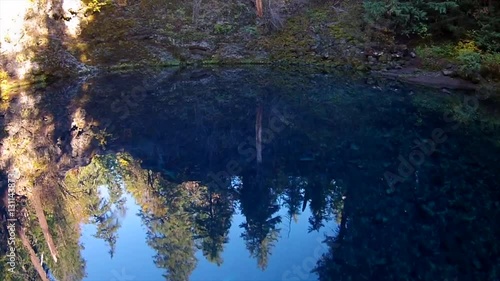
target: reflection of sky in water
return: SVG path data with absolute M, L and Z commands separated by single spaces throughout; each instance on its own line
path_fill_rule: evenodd
M 162 270 L 158 269 L 154 264 L 152 258 L 156 252 L 146 244 L 146 229 L 142 224 L 140 217 L 135 215 L 139 213 L 140 207 L 135 204 L 135 200 L 130 194 L 126 193 L 124 195 L 126 199 L 127 216 L 121 222 L 121 226 L 118 232 L 115 254 L 112 260 L 108 252 L 109 248 L 107 244 L 101 239 L 94 238 L 92 235 L 96 233 L 96 227 L 90 224 L 84 225 L 82 229 L 82 235 L 81 240 L 84 244 L 85 249 L 82 252 L 83 257 L 86 261 L 86 269 L 87 277 L 83 280 L 102 281 L 119 281 L 162 280 Z M 102 195 L 107 194 L 107 189 L 105 193 L 101 193 Z M 135 276 L 135 278 L 130 277 Z
M 307 218 L 311 215 L 308 208 L 301 214 L 297 223 L 292 220 L 290 234 L 288 237 L 289 221 L 286 217 L 286 209 L 282 208 L 279 213 L 283 219 L 282 223 L 279 225 L 281 237 L 271 251 L 267 268 L 264 272 L 257 267 L 257 260 L 250 257 L 250 253 L 245 246 L 245 242 L 240 236 L 244 229 L 238 226 L 245 221 L 245 217 L 238 213 L 233 216 L 232 224 L 229 236 L 229 242 L 226 246 L 223 253 L 224 263 L 219 267 L 215 264 L 207 262 L 199 250 L 196 256 L 199 261 L 198 265 L 191 276 L 191 280 L 195 281 L 210 280 L 222 280 L 226 281 L 241 280 L 294 280 L 293 277 L 299 277 L 293 273 L 294 267 L 299 267 L 305 279 L 299 278 L 299 280 L 317 280 L 316 276 L 308 272 L 313 269 L 319 256 L 315 257 L 314 251 L 324 253 L 326 248 L 321 242 L 325 232 L 331 233 L 334 231 L 324 228 L 318 232 L 306 233 L 309 225 Z M 309 257 L 313 258 L 314 263 L 308 265 Z M 289 275 L 285 275 L 286 271 L 290 271 Z
M 280 238 L 272 249 L 267 268 L 263 271 L 258 268 L 256 259 L 251 257 L 245 246 L 245 242 L 240 236 L 244 230 L 238 226 L 246 220 L 238 211 L 232 218 L 232 224 L 229 235 L 229 242 L 225 245 L 222 257 L 224 262 L 220 267 L 207 261 L 199 249 L 196 254 L 198 261 L 197 266 L 189 278 L 193 281 L 205 281 L 218 280 L 225 281 L 248 280 L 316 280 L 316 275 L 308 272 L 314 267 L 320 255 L 326 251 L 326 247 L 322 242 L 325 233 L 332 234 L 334 230 L 331 226 L 323 228 L 318 232 L 307 233 L 309 224 L 308 219 L 311 214 L 308 208 L 299 216 L 297 224 L 292 220 L 291 224 L 286 214 L 287 210 L 282 208 L 279 213 L 282 217 Z M 126 217 L 121 221 L 114 257 L 111 259 L 108 252 L 108 246 L 103 240 L 92 237 L 97 228 L 91 224 L 83 225 L 81 241 L 85 248 L 82 252 L 83 257 L 86 261 L 86 269 L 87 277 L 83 280 L 94 281 L 136 281 L 165 280 L 163 269 L 159 269 L 154 265 L 153 256 L 157 253 L 146 244 L 146 230 L 139 216 L 135 215 L 139 213 L 140 207 L 135 204 L 135 199 L 129 194 L 125 192 L 127 213 Z M 106 199 L 107 193 L 107 188 L 100 188 L 101 195 Z M 232 182 L 234 186 L 239 183 L 239 179 L 233 178 Z

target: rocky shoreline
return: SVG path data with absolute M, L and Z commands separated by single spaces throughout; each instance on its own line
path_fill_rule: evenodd
M 427 71 L 415 68 L 408 68 L 406 69 L 383 71 L 374 71 L 370 72 L 371 75 L 384 77 L 386 78 L 398 80 L 405 83 L 414 84 L 431 88 L 434 88 L 446 90 L 457 90 L 474 91 L 480 88 L 479 84 L 456 77 L 445 76 L 441 71 Z
M 378 76 L 424 86 L 457 90 L 476 90 L 483 84 L 492 84 L 478 76 L 472 82 L 458 78 L 452 66 L 439 72 L 424 70 L 415 50 L 405 45 L 381 39 L 378 31 L 362 30 L 362 17 L 352 16 L 362 13 L 362 6 L 348 3 L 342 3 L 332 6 L 322 4 L 305 7 L 299 6 L 282 10 L 281 30 L 271 30 L 262 19 L 256 21 L 250 3 L 231 3 L 198 19 L 191 18 L 184 14 L 189 5 L 179 4 L 171 7 L 157 6 L 145 7 L 134 1 L 126 1 L 119 4 L 105 5 L 93 11 L 83 7 L 77 8 L 54 7 L 50 10 L 35 7 L 29 10 L 24 29 L 11 35 L 13 39 L 18 38 L 14 45 L 23 47 L 16 51 L 2 53 L 1 69 L 7 78 L 3 78 L 2 88 L 4 92 L 23 84 L 53 81 L 91 75 L 104 71 L 120 72 L 146 67 L 155 67 L 223 65 L 227 66 L 259 64 L 291 66 L 301 65 L 317 67 L 330 71 L 340 70 Z M 73 37 L 68 35 L 69 27 L 77 22 L 80 26 Z M 177 13 L 166 13 L 175 7 Z M 45 31 L 37 32 L 41 25 Z M 210 1 L 204 4 L 210 6 Z

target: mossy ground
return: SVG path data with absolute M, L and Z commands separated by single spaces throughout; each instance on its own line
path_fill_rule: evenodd
M 356 54 L 355 50 L 362 47 L 365 40 L 364 36 L 361 31 L 361 5 L 354 3 L 343 3 L 333 7 L 330 3 L 327 5 L 319 5 L 312 7 L 301 13 L 288 19 L 282 31 L 270 36 L 262 41 L 262 45 L 271 51 L 271 60 L 285 62 L 317 63 L 335 65 L 349 64 L 358 67 L 363 63 Z

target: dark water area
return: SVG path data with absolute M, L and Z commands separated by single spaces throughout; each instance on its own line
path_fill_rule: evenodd
M 109 74 L 91 78 L 69 87 L 37 90 L 44 93 L 60 93 L 60 97 L 45 101 L 56 121 L 55 140 L 61 141 L 61 152 L 89 165 L 70 170 L 63 181 L 69 191 L 86 190 L 66 205 L 79 205 L 81 231 L 79 241 L 84 247 L 80 253 L 86 275 L 83 280 L 381 280 L 500 280 L 500 121 L 496 99 L 481 93 L 447 93 L 381 80 L 351 77 L 314 71 L 250 67 L 154 71 L 137 73 Z

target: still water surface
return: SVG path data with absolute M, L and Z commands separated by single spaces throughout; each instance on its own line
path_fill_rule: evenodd
M 264 280 L 465 280 L 498 281 L 500 260 L 500 204 L 500 125 L 498 98 L 458 92 L 450 94 L 382 80 L 350 77 L 300 69 L 295 71 L 252 67 L 157 71 L 103 75 L 91 78 L 71 87 L 61 88 L 57 99 L 46 101 L 60 105 L 50 110 L 61 126 L 69 125 L 71 137 L 61 148 L 88 165 L 69 171 L 64 184 L 70 192 L 83 192 L 75 198 L 68 197 L 67 206 L 81 206 L 81 256 L 85 262 L 86 281 L 185 280 Z
M 489 252 L 482 248 L 499 244 L 491 239 L 500 233 L 498 227 L 493 225 L 498 217 L 500 136 L 497 116 L 477 93 L 456 93 L 452 95 L 385 81 L 366 81 L 328 74 L 279 71 L 263 68 L 259 69 L 205 69 L 183 72 L 165 72 L 155 78 L 130 75 L 115 75 L 89 83 L 93 97 L 86 105 L 87 112 L 106 123 L 114 138 L 106 146 L 113 153 L 127 153 L 142 161 L 141 167 L 160 173 L 166 180 L 178 184 L 173 189 L 189 189 L 189 181 L 207 187 L 201 198 L 216 204 L 208 208 L 206 203 L 188 203 L 174 209 L 183 214 L 179 219 L 192 221 L 187 232 L 176 233 L 176 224 L 155 232 L 151 217 L 136 215 L 145 211 L 129 192 L 124 191 L 127 213 L 121 218 L 112 260 L 103 241 L 92 236 L 96 230 L 92 224 L 85 225 L 81 240 L 85 247 L 82 255 L 87 261 L 87 280 L 111 280 L 121 273 L 141 280 L 176 280 L 318 280 L 317 269 L 322 280 L 465 280 L 496 278 L 498 248 Z M 191 235 L 191 242 L 167 238 L 175 235 Z M 331 238 L 329 244 L 324 243 L 325 234 Z M 186 200 L 197 201 L 187 195 Z

